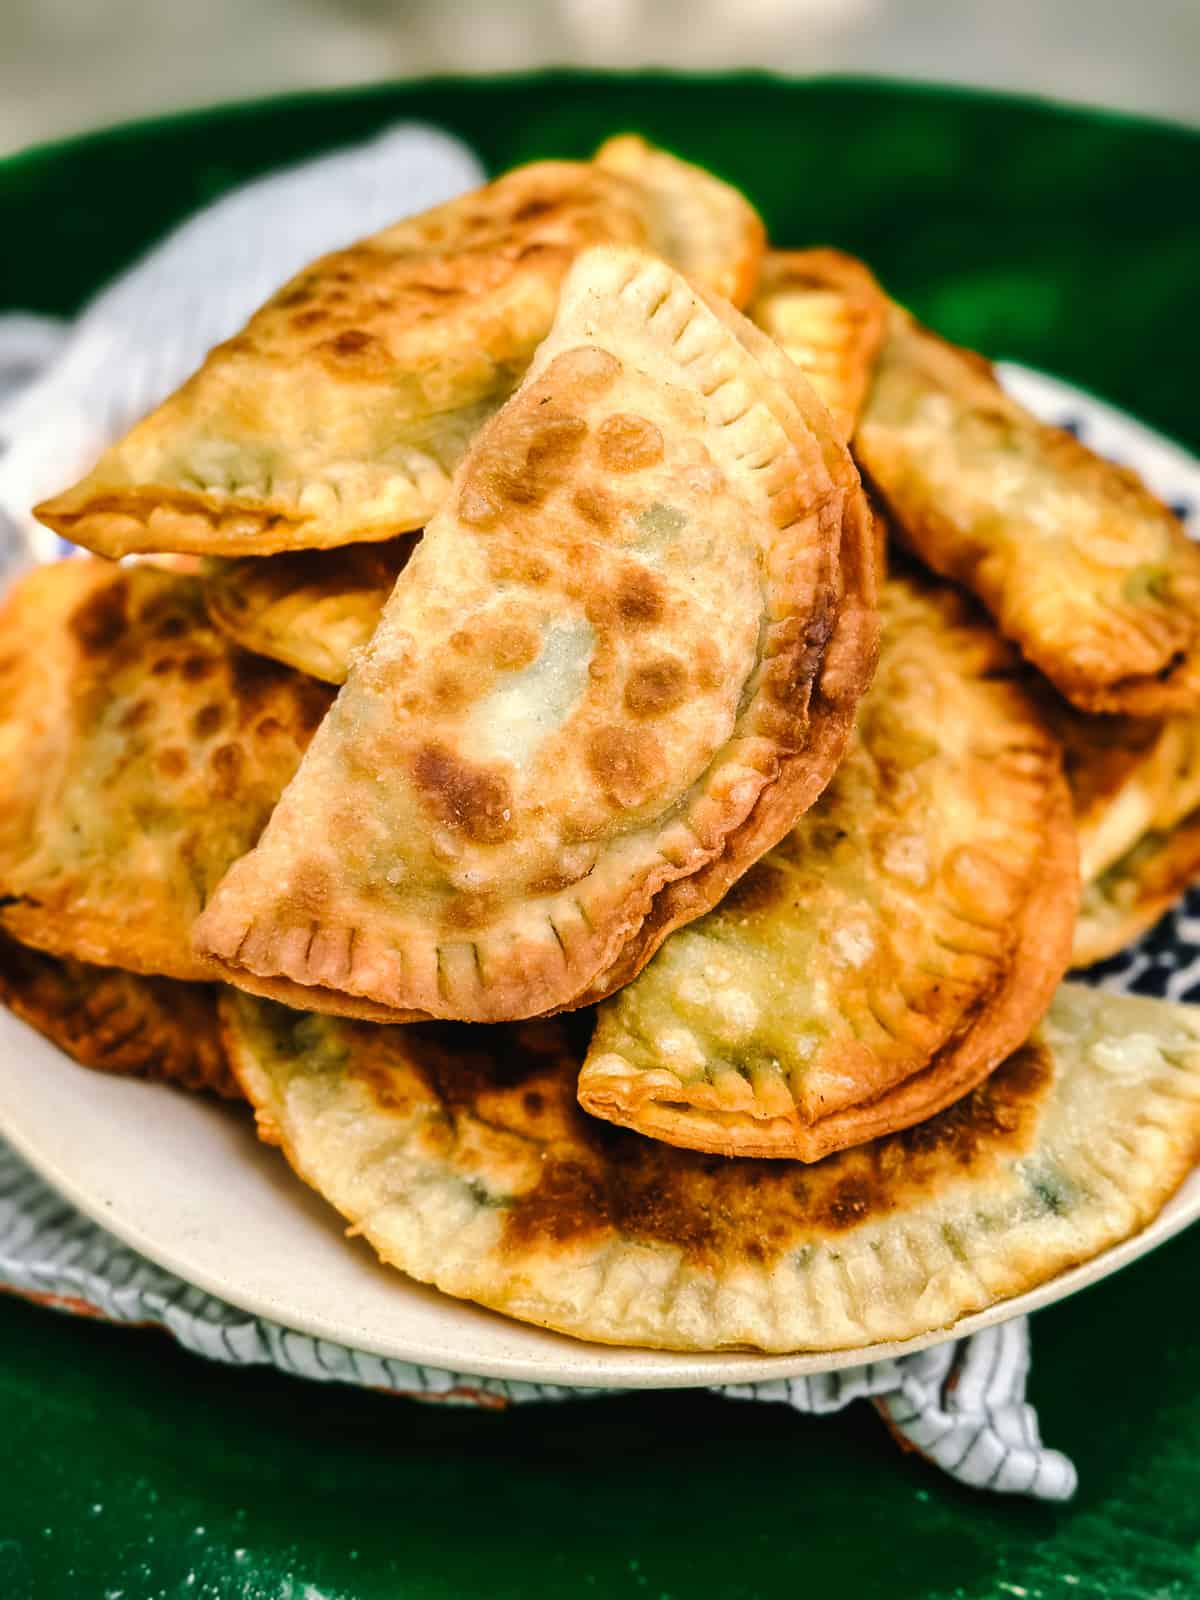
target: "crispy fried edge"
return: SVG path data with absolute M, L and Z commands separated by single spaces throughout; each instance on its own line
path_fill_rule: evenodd
M 163 978 L 150 979 L 119 969 L 97 967 L 86 963 L 67 963 L 0 936 L 0 1003 L 79 1064 L 94 1071 L 173 1084 L 190 1091 L 207 1091 L 228 1099 L 244 1098 L 230 1068 L 217 1020 L 216 986 Z M 178 1049 L 173 1056 L 130 1054 L 130 1047 L 146 1029 L 143 1024 L 113 1040 L 103 1025 L 125 997 L 144 1008 L 145 1020 L 170 1033 Z M 116 1006 L 96 1017 L 92 1005 L 114 983 L 121 987 Z M 45 992 L 46 985 L 57 987 L 60 1004 L 56 1010 Z M 202 1027 L 197 1010 L 202 1006 L 207 1014 Z M 80 1030 L 70 1026 L 76 1016 L 83 1022 Z M 84 969 L 76 978 L 70 964 Z

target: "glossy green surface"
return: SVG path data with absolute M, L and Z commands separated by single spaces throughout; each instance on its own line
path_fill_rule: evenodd
M 781 1410 L 677 1393 L 489 1415 L 428 1409 L 378 1395 L 205 1365 L 152 1332 L 110 1329 L 9 1302 L 0 1303 L 0 1599 L 409 1600 L 431 1597 L 585 1596 L 951 1600 L 1102 1596 L 1109 1600 L 1189 1600 L 1200 1591 L 1200 1233 L 1195 1231 L 1101 1286 L 1036 1318 L 1034 1391 L 1047 1439 L 1075 1456 L 1083 1484 L 1073 1506 L 1055 1509 L 964 1492 L 916 1459 L 901 1458 L 868 1408 L 814 1422 Z M 178 216 L 246 175 L 368 133 L 400 114 L 429 116 L 465 134 L 494 169 L 534 155 L 584 153 L 609 131 L 634 125 L 744 184 L 782 243 L 833 242 L 867 255 L 893 291 L 950 336 L 1073 378 L 1200 447 L 1193 375 L 1200 357 L 1200 136 L 1020 102 L 852 83 L 551 77 L 484 84 L 449 83 L 286 101 L 125 129 L 27 155 L 0 167 L 0 305 L 67 311 Z
M 636 128 L 745 186 L 780 244 L 831 242 L 866 256 L 892 291 L 950 337 L 979 345 L 994 357 L 1021 358 L 1072 378 L 1197 444 L 1200 422 L 1184 386 L 1200 358 L 1197 273 L 1200 262 L 1200 136 L 1185 129 L 1004 98 L 848 80 L 799 83 L 747 74 L 708 78 L 552 74 L 484 82 L 452 80 L 336 95 L 295 97 L 126 127 L 29 153 L 0 168 L 0 304 L 68 311 L 170 224 L 239 180 L 342 142 L 366 137 L 397 116 L 429 117 L 469 140 L 493 172 L 535 157 L 585 155 L 613 130 Z
M 1083 1486 L 1071 1507 L 1055 1508 L 964 1491 L 916 1458 L 901 1456 L 867 1405 L 827 1419 L 803 1419 L 783 1408 L 678 1393 L 523 1408 L 503 1415 L 441 1410 L 354 1389 L 305 1383 L 271 1372 L 227 1371 L 185 1354 L 160 1334 L 88 1324 L 14 1302 L 0 1306 L 0 1404 L 4 1460 L 0 1528 L 0 1596 L 128 1600 L 461 1600 L 593 1595 L 645 1600 L 768 1600 L 836 1596 L 841 1600 L 999 1600 L 1103 1596 L 1107 1600 L 1192 1600 L 1200 1591 L 1200 1341 L 1194 1324 L 1200 1231 L 1193 1231 L 1101 1286 L 1037 1317 L 1034 1392 L 1045 1436 L 1075 1456 Z

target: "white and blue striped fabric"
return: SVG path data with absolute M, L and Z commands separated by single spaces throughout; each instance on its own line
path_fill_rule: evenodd
M 619 1393 L 453 1373 L 331 1344 L 238 1310 L 150 1263 L 73 1209 L 0 1141 L 0 1286 L 51 1307 L 121 1323 L 160 1326 L 195 1354 L 231 1365 L 268 1365 L 309 1380 L 354 1384 L 422 1401 L 500 1409 L 519 1403 L 571 1401 Z M 1071 1460 L 1040 1442 L 1036 1414 L 1024 1399 L 1030 1356 L 1027 1319 L 1017 1319 L 961 1340 L 901 1358 L 814 1376 L 716 1388 L 710 1392 L 732 1399 L 784 1404 L 803 1414 L 823 1415 L 841 1410 L 856 1400 L 871 1400 L 897 1439 L 967 1485 L 1052 1500 L 1069 1499 L 1077 1482 Z
M 94 300 L 71 326 L 13 310 L 0 316 L 0 573 L 61 553 L 58 542 L 28 515 L 33 500 L 67 486 L 103 447 L 185 378 L 212 344 L 232 333 L 266 295 L 310 258 L 476 183 L 481 172 L 470 151 L 437 130 L 403 126 L 371 142 L 244 187 L 194 217 Z M 332 1345 L 246 1314 L 157 1268 L 78 1213 L 0 1141 L 0 1286 L 52 1306 L 130 1324 L 157 1324 L 198 1355 L 236 1365 L 266 1364 L 314 1381 L 348 1382 L 429 1401 L 495 1407 L 530 1401 L 562 1401 L 605 1393 L 445 1372 Z M 1024 1400 L 1030 1359 L 1028 1322 L 1021 1319 L 902 1358 L 811 1377 L 721 1388 L 727 1398 L 785 1404 L 804 1414 L 827 1414 L 861 1399 L 871 1401 L 900 1441 L 967 1485 L 1052 1500 L 1068 1499 L 1077 1481 L 1071 1461 L 1041 1444 L 1035 1411 Z M 1185 454 L 1108 408 L 1037 374 L 1007 367 L 1003 379 L 1034 409 L 1082 434 L 1093 447 L 1139 468 L 1154 490 L 1191 518 L 1200 502 L 1200 470 Z M 1196 895 L 1132 952 L 1096 972 L 1108 984 L 1192 999 L 1200 997 L 1200 896 Z

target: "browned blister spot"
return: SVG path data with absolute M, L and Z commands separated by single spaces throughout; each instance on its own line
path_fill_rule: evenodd
M 164 778 L 173 779 L 182 776 L 188 765 L 187 754 L 181 747 L 169 746 L 157 751 L 155 762 L 158 771 Z
M 184 658 L 181 668 L 182 675 L 187 682 L 199 682 L 212 675 L 217 669 L 218 663 L 214 657 L 194 653 Z
M 319 920 L 327 910 L 333 897 L 333 881 L 327 869 L 316 860 L 308 859 L 300 862 L 290 876 L 285 897 L 293 910 L 313 920 Z
M 467 762 L 446 746 L 439 743 L 427 743 L 418 750 L 411 764 L 412 778 L 421 801 L 431 815 L 445 826 L 459 832 L 475 843 L 490 844 L 502 842 L 513 833 L 511 790 L 503 775 Z
M 489 549 L 487 563 L 489 576 L 496 583 L 512 583 L 535 588 L 547 585 L 553 575 L 552 566 L 543 558 L 529 549 Z
M 530 509 L 542 505 L 553 492 L 568 482 L 588 431 L 585 420 L 564 410 L 549 391 L 544 406 L 537 403 L 536 395 L 526 393 L 498 415 L 468 461 L 458 503 L 459 516 L 471 526 L 487 528 L 509 507 Z
M 630 566 L 618 575 L 614 594 L 616 615 L 621 621 L 632 626 L 646 626 L 662 621 L 666 608 L 662 585 L 656 577 L 644 568 Z
M 385 1110 L 408 1113 L 421 1103 L 423 1096 L 423 1085 L 412 1073 L 392 1071 L 385 1065 L 374 1061 L 360 1053 L 355 1053 L 348 1068 L 350 1076 L 368 1090 L 378 1105 Z
M 463 707 L 471 699 L 471 687 L 462 677 L 448 670 L 443 670 L 434 674 L 429 693 L 429 702 L 435 710 L 445 713 L 453 712 Z
M 615 724 L 597 728 L 588 739 L 587 759 L 590 770 L 604 793 L 619 805 L 632 806 L 644 800 L 650 787 L 657 777 L 660 763 L 660 751 L 656 740 L 644 730 Z
M 501 622 L 496 625 L 488 641 L 490 658 L 499 669 L 507 671 L 518 671 L 532 664 L 539 656 L 541 649 L 541 640 L 535 630 L 517 622 Z
M 112 648 L 122 636 L 128 624 L 127 608 L 128 598 L 128 587 L 124 580 L 117 580 L 106 587 L 95 590 L 72 613 L 69 625 L 72 634 L 84 654 L 99 654 Z
M 127 732 L 134 730 L 143 724 L 150 715 L 153 709 L 153 703 L 149 698 L 141 697 L 134 701 L 122 715 L 118 725 L 122 731 Z
M 588 1163 L 556 1159 L 548 1164 L 538 1185 L 505 1210 L 503 1244 L 518 1253 L 535 1243 L 565 1244 L 603 1235 L 610 1230 L 613 1220 L 603 1174 Z
M 319 357 L 336 371 L 338 376 L 371 380 L 386 376 L 391 372 L 393 364 L 386 346 L 380 339 L 362 329 L 350 328 L 341 331 L 318 345 L 315 350 Z
M 313 280 L 309 278 L 303 278 L 294 282 L 276 294 L 271 303 L 275 308 L 288 309 L 309 303 L 319 296 L 319 289 L 315 287 Z
M 468 932 L 484 928 L 496 917 L 497 904 L 494 896 L 486 892 L 459 892 L 448 901 L 443 912 L 443 924 L 450 929 Z
M 258 341 L 251 335 L 244 333 L 235 336 L 217 347 L 217 351 L 224 355 L 234 356 L 239 355 L 253 355 L 257 353 L 259 348 Z
M 664 656 L 637 666 L 630 673 L 625 687 L 624 704 L 629 714 L 641 718 L 658 716 L 669 712 L 683 703 L 687 696 L 688 674 L 684 665 L 677 658 Z
M 606 419 L 597 431 L 597 449 L 600 461 L 608 470 L 621 473 L 642 470 L 660 463 L 664 456 L 664 442 L 662 433 L 654 423 L 635 414 L 617 413 Z
M 613 528 L 619 514 L 617 504 L 611 495 L 601 489 L 583 484 L 572 495 L 572 505 L 586 523 L 598 531 L 607 531 Z
M 816 1222 L 831 1232 L 855 1226 L 865 1220 L 871 1213 L 875 1198 L 870 1184 L 857 1175 L 852 1175 L 834 1183 L 815 1217 Z
M 200 708 L 195 714 L 192 720 L 192 731 L 197 739 L 207 739 L 219 730 L 225 720 L 225 709 L 220 703 L 212 702 Z
M 534 197 L 512 210 L 511 217 L 514 223 L 526 222 L 547 217 L 561 209 L 560 203 L 549 198 L 538 198 Z M 467 219 L 472 222 L 483 219 Z
M 515 474 L 508 479 L 510 497 L 521 503 L 538 505 L 566 478 L 577 456 L 588 431 L 586 423 L 580 417 L 553 415 L 548 407 L 546 415 L 528 419 L 523 434 L 523 461 L 519 462 Z
M 231 796 L 236 790 L 244 768 L 244 754 L 238 745 L 228 743 L 218 746 L 209 756 L 209 765 L 214 778 L 217 792 L 223 797 Z

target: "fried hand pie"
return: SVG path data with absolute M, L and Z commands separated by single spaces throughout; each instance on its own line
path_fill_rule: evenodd
M 585 1110 L 668 1142 L 728 1155 L 796 1157 L 807 1161 L 917 1121 L 962 1095 L 1028 1036 L 1068 964 L 1078 893 L 1070 805 L 1056 746 L 1031 699 L 1012 680 L 1014 655 L 960 595 L 948 588 L 897 576 L 884 585 L 884 642 L 876 680 L 862 703 L 849 752 L 820 800 L 707 916 L 672 934 L 640 976 L 602 1005 L 578 1089 Z
M 1153 716 L 1200 708 L 1200 555 L 1175 517 L 1131 472 L 1098 458 L 1071 435 L 1037 420 L 1003 392 L 986 361 L 937 338 L 895 307 L 855 444 L 857 457 L 876 485 L 907 542 L 932 568 L 971 589 L 991 611 L 1000 628 L 1073 704 L 1085 711 Z
M 1029 1043 L 958 1104 L 917 1126 L 802 1168 L 791 1162 L 719 1161 L 592 1120 L 578 1108 L 574 1090 L 588 1014 L 492 1028 L 438 1024 L 392 1029 L 306 1015 L 226 990 L 221 1006 L 231 1060 L 265 1138 L 282 1146 L 290 1164 L 369 1240 L 383 1260 L 424 1282 L 530 1322 L 596 1341 L 685 1350 L 745 1347 L 775 1352 L 851 1348 L 920 1335 L 1039 1284 L 1130 1235 L 1149 1222 L 1192 1167 L 1200 1129 L 1200 1025 L 1195 1008 L 1064 985 Z
M 843 439 L 850 440 L 857 427 L 884 335 L 889 301 L 868 269 L 852 257 L 835 250 L 820 248 L 793 252 L 767 251 L 747 315 L 799 366 L 829 410 Z
M 275 556 L 212 561 L 205 583 L 205 598 L 211 620 L 238 645 L 336 685 L 345 681 L 352 653 L 366 644 L 377 625 L 384 605 L 416 542 L 412 535 L 381 543 L 347 546 L 331 551 L 301 551 Z
M 481 435 L 397 585 L 377 629 L 256 850 L 233 869 L 196 927 L 198 946 L 225 964 L 231 981 L 320 1009 L 354 996 L 398 1011 L 492 1021 L 568 1006 L 645 961 L 673 926 L 708 909 L 737 875 L 786 831 L 831 775 L 874 660 L 876 622 L 867 514 L 854 468 L 814 396 L 807 421 L 784 387 L 669 266 L 638 253 L 600 250 L 581 258 L 566 284 L 557 324 L 520 391 Z
M 208 1091 L 229 1099 L 242 1098 L 229 1068 L 217 1024 L 216 986 L 141 975 L 48 956 L 0 935 L 0 1002 L 83 1066 L 110 1073 L 170 1083 L 192 1091 Z
M 634 140 L 617 140 L 594 163 L 542 162 L 525 168 L 313 263 L 278 292 L 235 337 L 213 351 L 197 374 L 110 449 L 83 482 L 37 507 L 37 516 L 65 536 L 104 555 L 163 550 L 226 555 L 254 555 L 383 539 L 423 526 L 445 498 L 452 473 L 481 425 L 511 393 L 551 324 L 564 274 L 582 249 L 601 242 L 664 249 L 699 282 L 724 295 L 749 294 L 762 250 L 762 223 L 743 197 L 705 172 Z
M 330 691 L 297 673 L 232 648 L 207 619 L 200 580 L 144 564 L 121 568 L 89 558 L 34 569 L 17 583 L 0 610 L 0 926 L 19 941 L 83 961 L 194 981 L 214 977 L 216 965 L 191 949 L 190 924 L 227 866 L 253 844 L 331 698 Z

